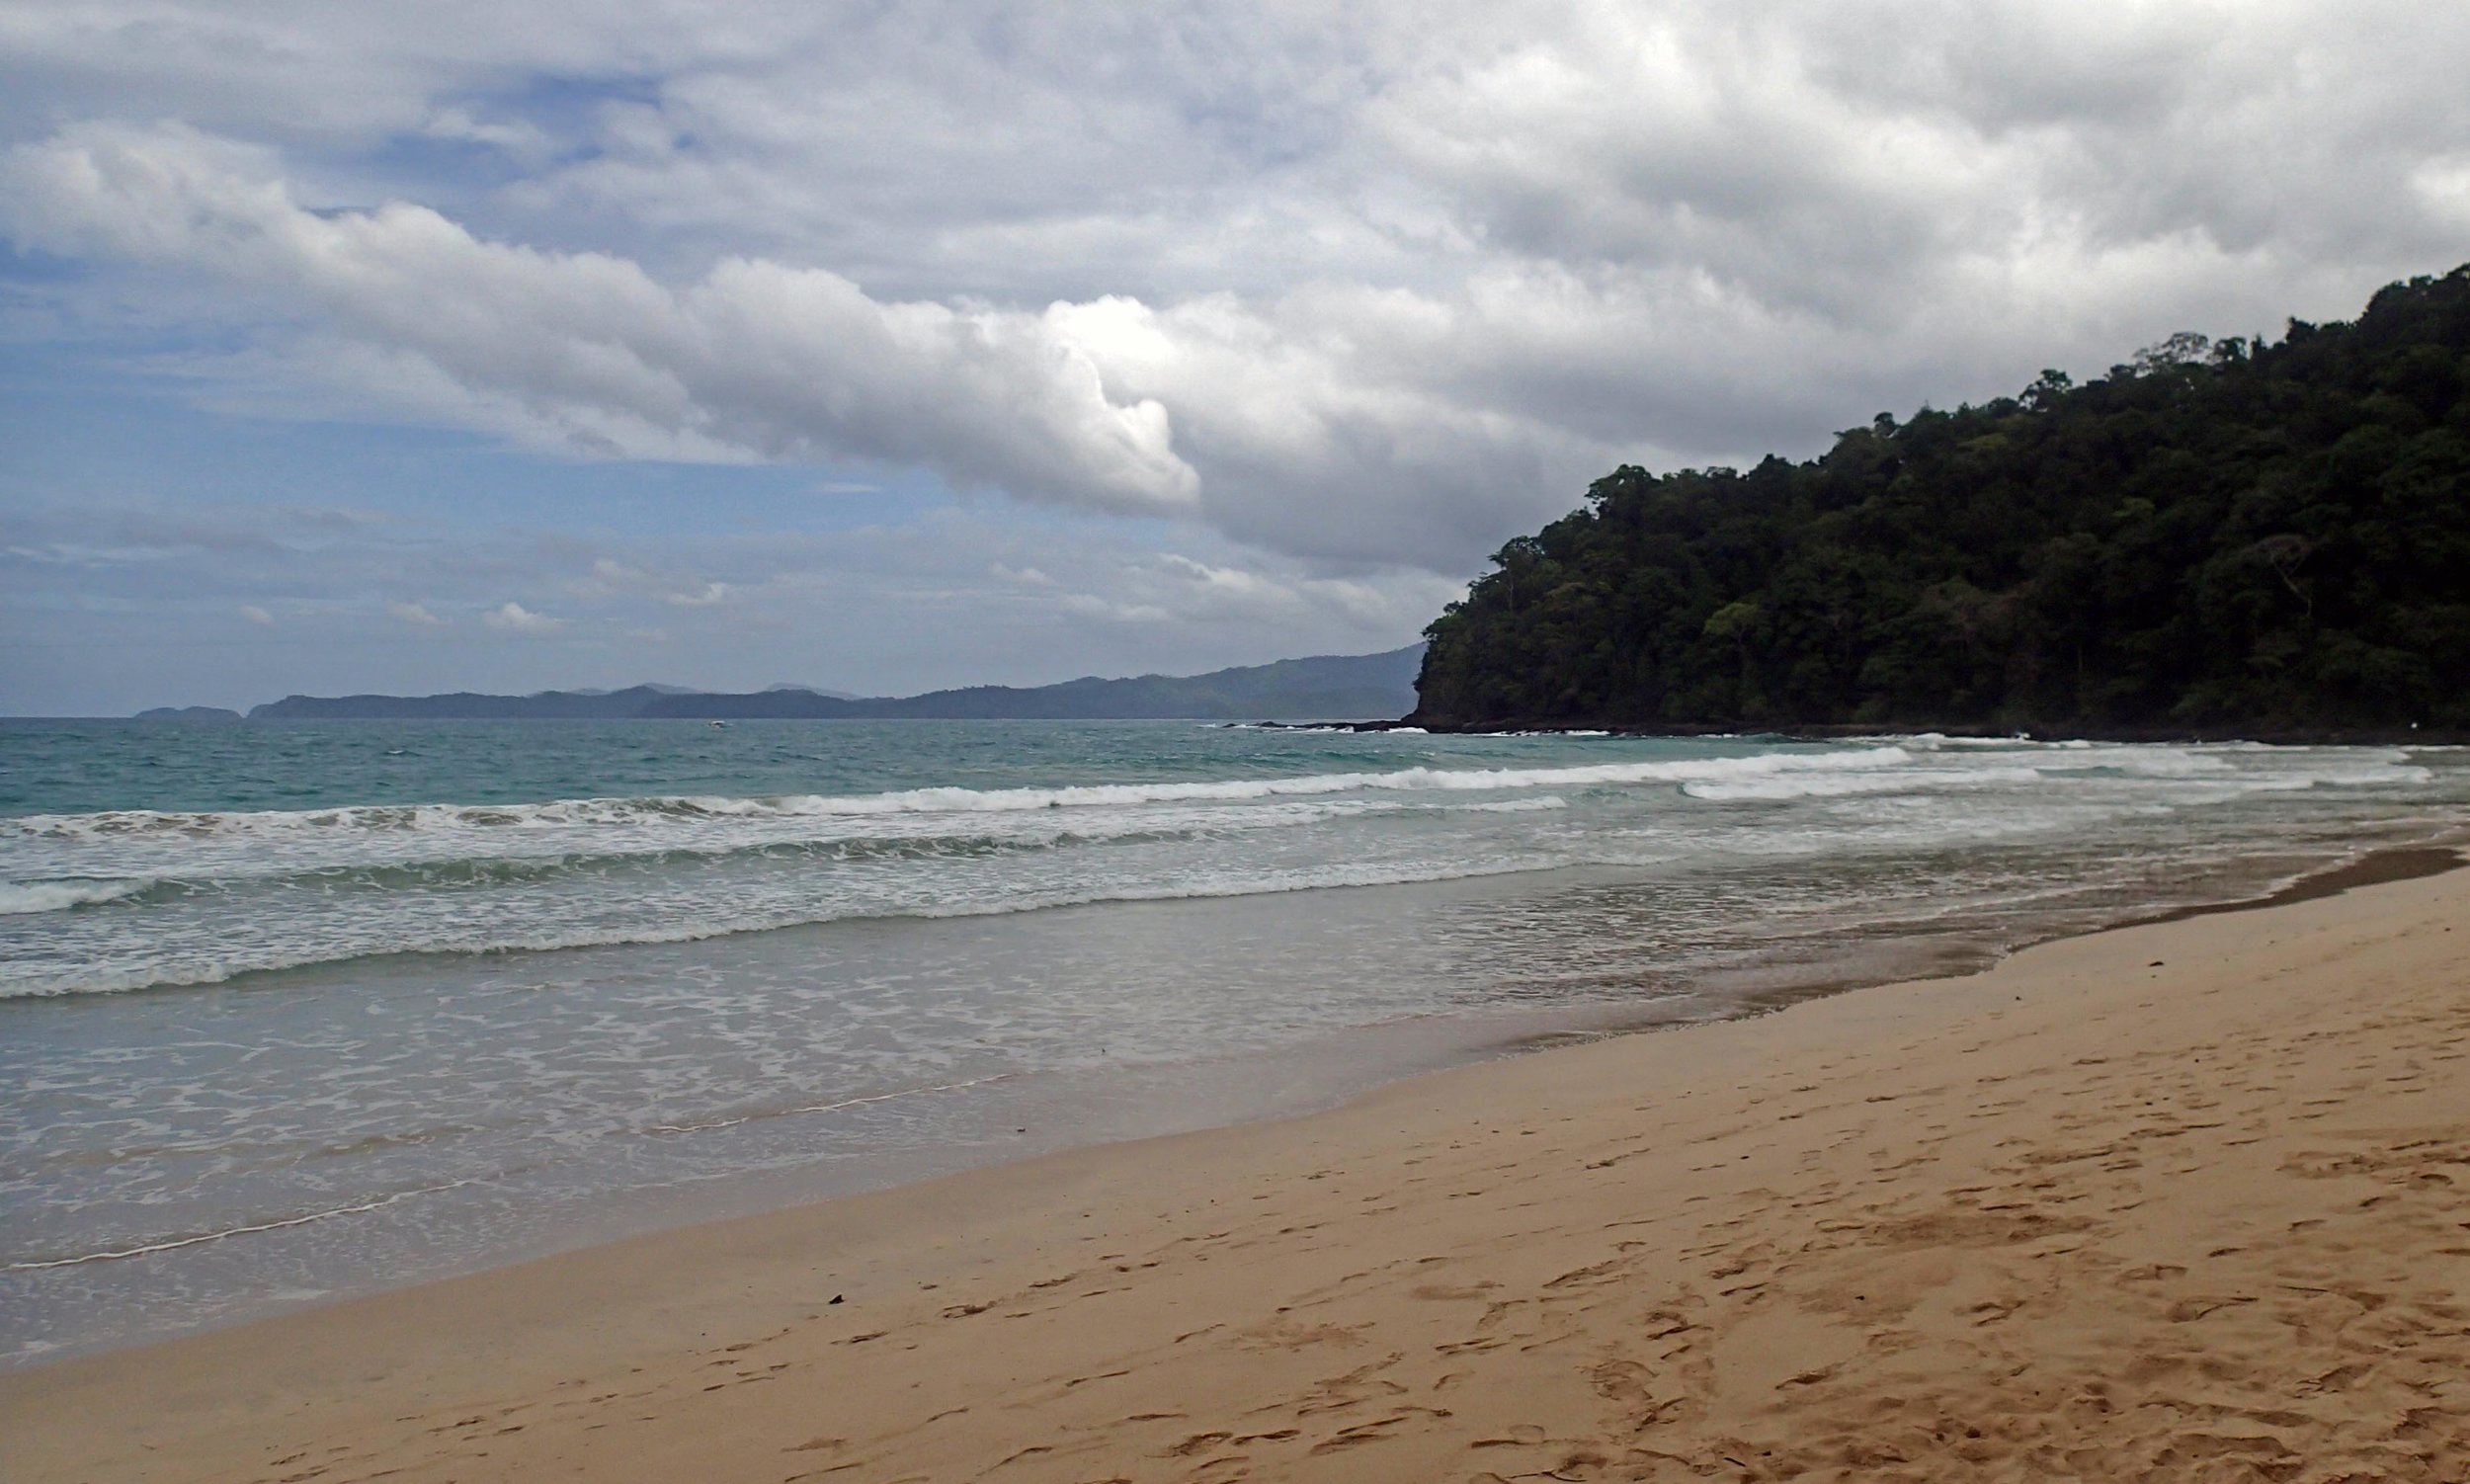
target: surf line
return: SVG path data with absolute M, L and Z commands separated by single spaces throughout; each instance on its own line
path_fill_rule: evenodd
M 306 1225 L 332 1217 L 369 1212 L 417 1195 L 447 1192 L 479 1183 L 472 1180 L 463 1180 L 394 1193 L 370 1201 L 281 1219 L 167 1240 L 133 1248 L 53 1259 L 22 1261 L 0 1264 L 0 1273 L 36 1271 L 140 1258 L 228 1238 Z
M 814 1105 L 809 1105 L 696 1123 L 651 1125 L 642 1130 L 647 1133 L 686 1133 L 733 1127 L 764 1117 L 791 1116 L 828 1112 L 920 1096 L 955 1091 L 1013 1080 L 1023 1074 L 1015 1071 L 951 1083 L 907 1089 Z

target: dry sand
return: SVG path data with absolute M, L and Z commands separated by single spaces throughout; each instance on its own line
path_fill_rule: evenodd
M 2035 948 L 1981 976 L 1856 991 L 1744 1023 L 1621 1038 L 1428 1077 L 1312 1118 L 1095 1150 L 779 1214 L 658 1236 L 227 1331 L 0 1377 L 0 1472 L 11 1480 L 851 1480 L 2094 1479 L 2463 1480 L 2470 1456 L 2470 872 L 2256 911 L 2134 928 Z

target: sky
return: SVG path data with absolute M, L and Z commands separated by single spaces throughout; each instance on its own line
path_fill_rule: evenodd
M 732 3 L 639 0 L 337 5 L 325 0 L 0 0 L 0 713 L 112 714 L 157 704 L 246 705 L 292 693 L 796 683 L 868 694 L 1214 667 L 1408 643 L 1504 541 L 1571 509 L 1601 472 L 1811 455 L 1875 414 L 2011 394 L 2048 366 L 2091 376 L 2175 331 L 2277 336 L 2285 318 L 2348 318 L 2381 284 L 2470 261 L 2470 9 L 2449 0 L 1700 3 Z

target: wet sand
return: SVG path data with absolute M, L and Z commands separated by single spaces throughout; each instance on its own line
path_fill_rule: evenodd
M 929 1480 L 2092 1479 L 2458 1480 L 2470 1472 L 2470 872 L 2451 872 L 2043 945 L 1977 976 L 1856 990 L 1744 1022 L 1614 1038 L 1424 1077 L 1316 1117 L 1075 1152 L 881 1194 L 659 1235 L 233 1329 L 0 1376 L 0 1472 L 13 1480 Z

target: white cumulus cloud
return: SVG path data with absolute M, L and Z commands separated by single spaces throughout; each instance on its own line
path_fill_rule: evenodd
M 509 601 L 483 616 L 483 622 L 491 628 L 515 634 L 541 635 L 558 632 L 567 626 L 564 620 L 528 610 L 517 602 Z
M 730 257 L 684 287 L 660 284 L 635 263 L 607 254 L 554 252 L 483 240 L 432 209 L 398 202 L 364 210 L 313 212 L 250 150 L 182 127 L 89 124 L 11 151 L 6 178 L 11 231 L 19 242 L 50 251 L 199 268 L 254 286 L 295 292 L 321 308 L 332 331 L 407 362 L 404 373 L 440 377 L 470 400 L 472 415 L 520 429 L 539 441 L 615 456 L 701 459 L 862 457 L 932 468 L 953 483 L 1111 512 L 1173 513 L 1192 505 L 1197 476 L 1174 452 L 1167 410 L 1154 400 L 1110 401 L 1092 359 L 1045 316 L 927 302 L 879 302 L 831 271 Z

